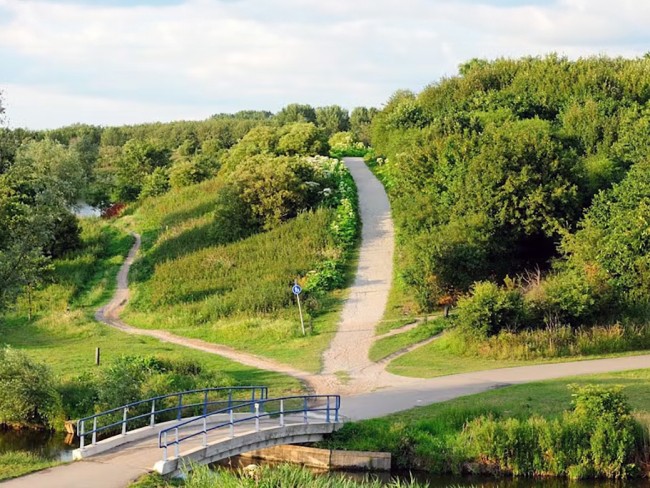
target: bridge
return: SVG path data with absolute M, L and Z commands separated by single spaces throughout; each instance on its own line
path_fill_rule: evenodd
M 263 386 L 211 388 L 174 393 L 135 402 L 81 419 L 76 424 L 81 446 L 73 452 L 73 459 L 85 459 L 95 456 L 108 459 L 123 458 L 121 464 L 138 464 L 142 470 L 153 470 L 166 475 L 176 475 L 192 469 L 193 465 L 210 463 L 253 450 L 278 445 L 321 441 L 323 436 L 337 430 L 342 425 L 339 414 L 341 402 L 339 395 L 300 395 L 269 398 L 267 388 Z

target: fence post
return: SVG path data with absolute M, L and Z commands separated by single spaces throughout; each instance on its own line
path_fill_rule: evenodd
M 204 393 L 204 403 L 203 414 L 204 416 L 207 415 L 208 401 L 208 390 L 206 389 Z
M 178 458 L 179 456 L 179 430 L 177 426 L 175 429 L 175 435 L 176 439 L 175 446 L 175 457 Z
M 228 394 L 228 408 L 232 409 L 232 389 L 229 389 Z
M 94 445 L 96 444 L 96 440 L 97 422 L 97 417 L 94 417 L 93 420 L 93 426 L 92 439 L 91 444 Z
M 252 388 L 251 405 L 251 412 L 254 412 L 254 407 L 253 403 L 255 402 L 255 388 Z
M 163 456 L 163 461 L 167 461 L 168 457 L 167 450 L 168 446 L 167 437 L 167 431 L 164 432 L 164 437 Z
M 303 419 L 305 424 L 309 423 L 308 422 L 307 411 L 307 398 L 305 395 L 304 399 L 303 414 Z
M 123 415 L 122 430 L 122 435 L 124 436 L 126 435 L 127 427 L 127 421 L 128 411 L 128 407 L 124 407 Z
M 339 421 L 339 416 L 340 402 L 340 398 L 341 397 L 337 396 L 334 398 L 336 399 L 335 418 L 335 422 L 338 423 Z
M 259 407 L 259 403 L 255 403 L 254 405 L 255 409 L 255 414 L 256 418 L 255 420 L 256 432 L 259 432 L 260 430 L 260 422 L 259 424 L 260 418 Z
M 233 410 L 231 407 L 229 412 L 230 416 L 230 438 L 234 438 L 234 427 L 233 414 Z
M 153 428 L 155 425 L 155 399 L 152 400 L 152 405 L 150 419 L 150 426 Z
M 282 398 L 280 401 L 280 426 L 283 427 L 285 426 L 284 417 L 284 401 Z
M 78 434 L 80 438 L 80 448 L 81 450 L 85 449 L 85 421 L 81 420 L 79 427 L 79 432 Z
M 181 420 L 182 416 L 182 400 L 183 396 L 181 392 L 179 395 L 178 408 L 177 416 L 177 420 Z
M 330 397 L 328 394 L 327 398 L 326 413 L 326 421 L 329 425 L 330 421 Z
M 205 415 L 203 418 L 203 447 L 206 447 L 207 445 L 207 418 Z

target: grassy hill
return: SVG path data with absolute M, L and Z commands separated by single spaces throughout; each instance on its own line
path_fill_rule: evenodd
M 142 234 L 143 242 L 141 253 L 132 270 L 133 299 L 122 318 L 136 327 L 170 330 L 180 335 L 228 345 L 289 363 L 296 367 L 315 372 L 320 369 L 320 358 L 335 329 L 345 281 L 350 267 L 350 256 L 356 230 L 356 212 L 340 201 L 299 212 L 296 217 L 287 219 L 267 230 L 261 229 L 242 239 L 224 240 L 219 233 L 220 194 L 226 193 L 227 179 L 221 176 L 199 184 L 175 190 L 158 197 L 145 199 L 117 225 L 124 225 Z M 302 336 L 298 311 L 290 286 L 297 279 L 306 290 L 302 296 L 308 335 Z M 341 237 L 339 223 L 351 217 L 352 237 Z M 339 164 L 337 168 L 350 184 L 349 174 Z

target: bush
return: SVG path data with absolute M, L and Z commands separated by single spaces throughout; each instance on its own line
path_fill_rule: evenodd
M 61 414 L 61 399 L 54 386 L 53 378 L 47 366 L 35 362 L 22 352 L 6 347 L 0 350 L 0 424 L 24 426 L 51 427 Z
M 573 410 L 565 413 L 561 419 L 549 420 L 539 417 L 531 417 L 525 420 L 513 419 L 498 420 L 488 417 L 482 417 L 468 423 L 462 435 L 467 444 L 470 455 L 484 465 L 518 476 L 553 475 L 573 478 L 596 477 L 623 479 L 630 477 L 638 470 L 634 460 L 641 454 L 638 449 L 644 434 L 642 428 L 631 416 L 629 406 L 620 389 L 591 385 L 580 388 L 575 388 Z
M 490 337 L 504 330 L 516 331 L 524 325 L 526 320 L 526 312 L 523 297 L 519 291 L 501 288 L 490 282 L 478 282 L 473 285 L 471 295 L 461 298 L 458 303 L 457 324 L 462 331 L 468 334 L 480 337 Z

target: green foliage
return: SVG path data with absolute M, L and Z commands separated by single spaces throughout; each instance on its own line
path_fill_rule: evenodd
M 55 388 L 54 380 L 47 366 L 31 360 L 26 354 L 8 347 L 3 347 L 0 351 L 0 411 L 0 425 L 31 426 L 51 427 L 61 417 L 61 399 Z
M 333 105 L 329 106 L 321 107 L 315 109 L 316 117 L 316 124 L 327 138 L 338 132 L 344 132 L 350 130 L 350 118 L 348 112 L 337 105 Z
M 322 137 L 317 128 L 312 122 L 297 122 L 288 125 L 283 128 L 282 133 L 278 141 L 277 149 L 279 153 L 289 155 L 314 155 L 322 153 L 324 145 L 322 139 Z
M 309 105 L 304 104 L 292 103 L 281 109 L 274 117 L 275 122 L 279 125 L 286 125 L 294 123 L 316 123 L 316 111 Z
M 503 330 L 515 331 L 526 325 L 526 312 L 523 297 L 519 291 L 501 288 L 490 282 L 476 282 L 472 288 L 471 295 L 460 299 L 458 303 L 458 308 L 456 319 L 459 328 L 465 333 L 479 337 L 488 337 L 497 334 Z
M 586 214 L 576 235 L 567 236 L 563 243 L 563 250 L 567 256 L 567 262 L 569 269 L 587 270 L 592 274 L 599 276 L 604 283 L 601 288 L 610 288 L 618 302 L 630 311 L 639 310 L 634 303 L 646 301 L 650 291 L 648 285 L 650 278 L 650 226 L 650 162 L 642 161 L 633 166 L 625 178 L 611 189 L 597 195 L 592 206 Z M 642 320 L 646 320 L 648 316 L 648 308 L 640 310 Z M 601 302 L 607 300 L 607 296 L 604 292 L 596 296 Z
M 576 229 L 591 201 L 595 202 L 575 238 L 584 244 L 563 243 L 564 253 L 582 254 L 571 265 L 573 275 L 554 278 L 546 287 L 544 313 L 534 317 L 533 326 L 541 324 L 549 309 L 555 308 L 560 321 L 581 324 L 589 321 L 588 308 L 595 316 L 612 304 L 608 286 L 634 295 L 637 304 L 646 295 L 643 258 L 633 262 L 643 251 L 642 236 L 645 226 L 627 214 L 628 235 L 622 233 L 625 224 L 590 224 L 592 220 L 609 222 L 606 200 L 621 200 L 626 192 L 636 196 L 636 215 L 643 215 L 643 172 L 638 168 L 617 194 L 615 189 L 596 195 L 624 178 L 629 168 L 639 166 L 647 158 L 648 108 L 647 60 L 598 57 L 573 61 L 553 55 L 541 58 L 473 60 L 460 66 L 460 74 L 433 84 L 417 95 L 407 91 L 396 92 L 372 121 L 374 157 L 383 163 L 375 165 L 390 194 L 400 247 L 400 274 L 424 311 L 436 307 L 439 297 L 466 293 L 475 281 L 500 281 L 507 275 L 514 276 L 539 267 L 544 273 L 558 256 L 557 247 Z M 611 235 L 611 243 L 597 260 L 603 246 L 597 239 Z M 620 225 L 620 232 L 612 232 L 604 225 Z M 572 297 L 569 282 L 581 286 Z M 610 273 L 611 280 L 602 280 L 602 273 Z
M 636 457 L 645 454 L 637 447 L 642 445 L 644 433 L 642 427 L 630 416 L 630 409 L 620 389 L 589 385 L 576 390 L 573 410 L 565 413 L 561 419 L 549 420 L 534 416 L 524 420 L 514 419 L 497 420 L 487 417 L 482 417 L 469 423 L 462 434 L 468 446 L 468 452 L 486 466 L 494 466 L 501 471 L 518 476 L 551 475 L 574 478 L 597 477 L 621 479 L 629 478 L 637 473 Z
M 15 478 L 29 473 L 58 465 L 58 461 L 46 458 L 30 452 L 18 451 L 11 451 L 0 454 L 0 481 Z
M 169 190 L 170 186 L 170 179 L 167 172 L 164 168 L 159 167 L 154 169 L 151 173 L 145 176 L 140 194 L 140 198 L 153 197 L 161 195 Z
M 340 158 L 348 156 L 357 157 L 362 157 L 367 154 L 368 150 L 363 142 L 355 142 L 353 134 L 350 132 L 337 132 L 330 137 L 328 143 L 330 147 L 330 155 L 336 158 Z

